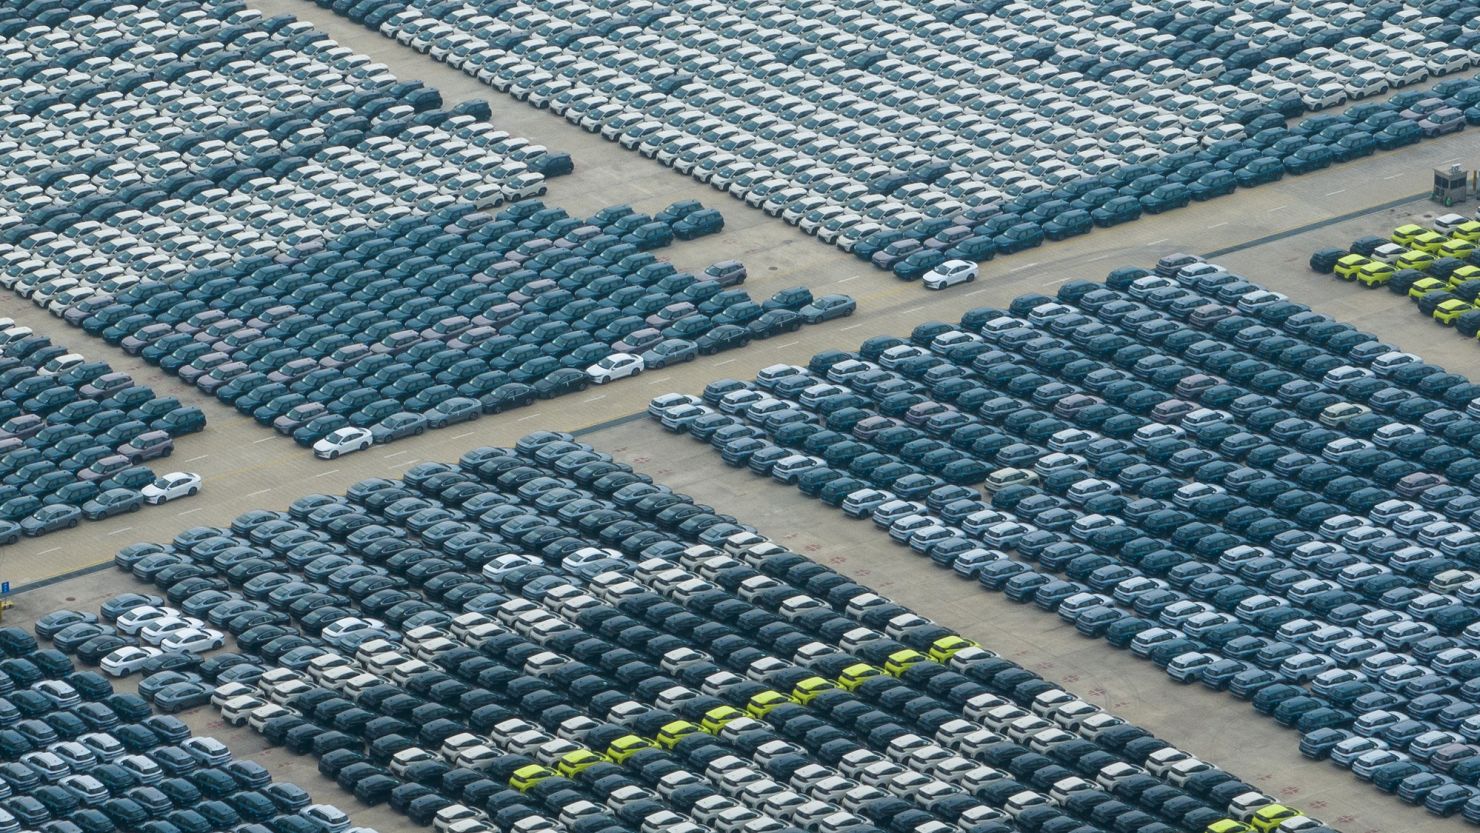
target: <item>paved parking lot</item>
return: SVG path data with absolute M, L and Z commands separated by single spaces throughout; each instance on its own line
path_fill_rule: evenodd
M 475 444 L 508 444 L 535 428 L 581 431 L 584 438 L 703 500 L 746 518 L 789 546 L 840 567 L 894 597 L 1063 683 L 1350 832 L 1458 829 L 1461 822 L 1432 820 L 1327 766 L 1301 762 L 1286 732 L 1223 695 L 1170 685 L 1158 670 L 1105 649 L 1036 610 L 1021 608 L 914 560 L 866 527 L 745 473 L 725 469 L 711 452 L 686 439 L 666 435 L 639 415 L 649 396 L 668 390 L 695 391 L 718 376 L 746 377 L 776 361 L 802 362 L 822 348 L 851 346 L 871 334 L 904 332 L 924 320 L 955 320 L 967 307 L 1005 303 L 1025 291 L 1049 292 L 1071 278 L 1098 278 L 1117 264 L 1147 264 L 1165 251 L 1222 252 L 1218 259 L 1255 280 L 1462 373 L 1480 374 L 1480 345 L 1422 320 L 1409 302 L 1384 291 L 1365 291 L 1310 272 L 1304 262 L 1312 250 L 1440 212 L 1424 199 L 1432 166 L 1480 159 L 1480 134 L 1469 132 L 1273 185 L 988 263 L 977 285 L 937 295 L 898 281 L 734 200 L 544 113 L 507 99 L 463 75 L 301 0 L 260 0 L 254 4 L 269 14 L 288 10 L 328 30 L 338 41 L 387 63 L 402 78 L 420 78 L 441 89 L 449 103 L 477 96 L 491 101 L 495 123 L 575 156 L 577 172 L 554 183 L 548 201 L 581 215 L 623 201 L 650 212 L 679 199 L 698 198 L 726 213 L 726 232 L 668 250 L 677 266 L 694 271 L 715 260 L 739 257 L 751 270 L 747 288 L 756 299 L 800 283 L 818 292 L 848 292 L 860 300 L 858 316 L 632 380 L 327 463 L 142 362 L 67 328 L 30 305 L 10 303 L 4 314 L 132 374 L 164 394 L 202 405 L 211 423 L 204 434 L 192 437 L 170 464 L 203 473 L 206 489 L 196 498 L 7 547 L 0 577 L 23 589 L 6 621 L 23 625 L 57 606 L 88 607 L 135 584 L 106 566 L 117 548 L 138 540 L 166 540 L 188 525 L 225 523 L 249 507 L 281 507 L 306 492 L 339 492 L 364 476 L 393 475 L 424 459 L 449 460 Z M 252 732 L 222 727 L 211 709 L 185 716 L 197 731 L 210 731 L 321 798 L 358 806 L 318 774 L 311 759 L 268 748 Z M 385 831 L 405 828 L 404 820 L 382 809 L 359 813 L 356 820 Z
M 816 501 L 798 499 L 794 489 L 723 465 L 708 446 L 664 432 L 644 418 L 588 433 L 583 439 L 676 488 L 751 523 L 788 548 L 813 557 L 1071 689 L 1080 696 L 1126 718 L 1349 833 L 1392 833 L 1404 830 L 1459 830 L 1466 826 L 1460 819 L 1438 820 L 1403 805 L 1331 764 L 1310 762 L 1300 758 L 1292 734 L 1227 694 L 1174 685 L 1158 668 L 1079 635 L 1073 627 L 1031 606 L 1020 606 L 926 563 L 864 522 L 852 522 Z M 202 707 L 181 716 L 198 732 L 218 736 L 241 757 L 251 757 L 273 769 L 276 778 L 299 784 L 316 796 L 353 812 L 358 823 L 372 825 L 384 833 L 405 828 L 405 819 L 383 807 L 367 810 L 317 772 L 314 759 L 269 746 L 252 729 L 224 726 L 214 708 Z M 58 607 L 93 609 L 113 594 L 146 586 L 110 568 L 18 595 L 4 622 L 24 625 Z
M 5 313 L 90 355 L 100 355 L 166 394 L 200 404 L 211 422 L 205 433 L 188 438 L 188 452 L 171 458 L 172 464 L 204 475 L 204 491 L 194 499 L 8 546 L 1 579 L 18 586 L 97 565 L 130 541 L 167 537 L 186 525 L 223 523 L 248 508 L 283 505 L 305 492 L 337 491 L 366 476 L 393 473 L 424 459 L 452 459 L 471 445 L 509 442 L 535 428 L 578 430 L 638 413 L 653 394 L 668 390 L 695 390 L 719 375 L 743 377 L 777 361 L 802 362 L 821 349 L 853 345 L 872 334 L 904 332 L 924 320 L 955 320 L 969 306 L 1000 305 L 1030 290 L 1052 293 L 1057 285 L 1075 278 L 1099 278 L 1118 264 L 1148 264 L 1166 251 L 1229 252 L 1218 258 L 1255 279 L 1461 372 L 1480 368 L 1480 348 L 1419 319 L 1408 303 L 1386 292 L 1367 292 L 1309 273 L 1304 260 L 1313 249 L 1437 212 L 1425 199 L 1432 167 L 1480 157 L 1480 132 L 1467 132 L 1249 191 L 990 262 L 978 283 L 937 294 L 898 280 L 700 184 L 544 112 L 515 101 L 450 68 L 302 0 L 257 0 L 255 6 L 270 14 L 289 11 L 321 27 L 342 43 L 387 64 L 399 77 L 421 79 L 441 89 L 448 104 L 479 97 L 491 102 L 494 123 L 575 156 L 576 174 L 554 180 L 548 201 L 579 215 L 625 201 L 649 213 L 680 199 L 697 198 L 721 209 L 728 220 L 725 232 L 664 250 L 680 269 L 697 270 L 720 259 L 739 258 L 750 268 L 746 288 L 757 300 L 799 283 L 821 293 L 846 292 L 859 299 L 858 315 L 596 390 L 401 442 L 327 463 L 160 371 L 65 326 L 30 304 L 9 304 Z

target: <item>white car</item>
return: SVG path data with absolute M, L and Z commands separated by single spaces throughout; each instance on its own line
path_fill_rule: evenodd
M 152 645 L 159 645 L 171 636 L 178 632 L 198 629 L 204 626 L 204 622 L 193 617 L 181 616 L 174 616 L 153 621 L 142 629 L 139 635 L 143 641 Z
M 386 626 L 384 622 L 373 618 L 361 618 L 352 616 L 337 620 L 324 628 L 321 635 L 324 640 L 334 644 L 338 644 L 338 640 L 360 632 L 369 631 L 386 632 Z
M 641 356 L 625 353 L 614 353 L 587 368 L 585 372 L 592 381 L 597 384 L 603 384 L 640 373 L 645 367 L 645 361 Z
M 342 455 L 362 450 L 371 446 L 373 442 L 373 435 L 368 429 L 352 426 L 348 426 L 334 431 L 313 445 L 314 455 L 321 459 L 334 459 Z
M 954 285 L 973 282 L 978 276 L 978 264 L 963 260 L 947 260 L 925 274 L 921 281 L 927 289 L 942 289 Z
M 515 176 L 506 181 L 502 185 L 505 198 L 511 201 L 532 197 L 545 195 L 547 189 L 545 178 L 542 174 L 527 172 Z
M 182 497 L 193 496 L 199 491 L 203 479 L 196 473 L 178 471 L 160 475 L 140 490 L 146 504 L 159 504 Z
M 162 620 L 181 616 L 181 611 L 165 606 L 152 606 L 146 605 L 131 609 L 119 616 L 115 623 L 118 630 L 126 635 L 134 635 L 147 626 Z
M 168 652 L 200 653 L 222 647 L 224 643 L 224 635 L 219 631 L 207 628 L 190 628 L 176 631 L 163 640 L 161 647 Z
M 115 650 L 103 658 L 100 664 L 101 669 L 108 675 L 116 677 L 123 677 L 141 669 L 148 660 L 163 653 L 161 649 L 150 646 L 126 646 Z

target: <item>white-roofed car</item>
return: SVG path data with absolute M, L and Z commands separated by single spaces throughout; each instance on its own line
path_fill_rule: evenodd
M 123 677 L 140 670 L 149 659 L 164 653 L 161 649 L 150 646 L 127 646 L 116 649 L 101 660 L 100 667 L 106 674 L 116 677 Z
M 177 471 L 158 476 L 150 483 L 145 485 L 141 491 L 145 502 L 151 504 L 159 504 L 182 497 L 195 495 L 200 489 L 202 480 L 200 475 L 189 472 Z
M 597 384 L 603 384 L 640 373 L 645 368 L 645 362 L 641 356 L 627 353 L 613 353 L 587 368 L 585 372 L 590 379 Z
M 373 442 L 373 435 L 368 429 L 352 426 L 348 426 L 336 430 L 314 444 L 313 449 L 315 456 L 322 459 L 334 459 L 344 454 L 350 453 L 368 448 Z
M 929 271 L 923 276 L 922 283 L 928 289 L 942 289 L 955 285 L 973 282 L 978 277 L 978 264 L 963 260 L 947 260 Z
M 224 635 L 219 631 L 207 628 L 191 628 L 174 632 L 161 643 L 161 647 L 168 652 L 183 652 L 196 654 L 222 647 L 224 643 Z

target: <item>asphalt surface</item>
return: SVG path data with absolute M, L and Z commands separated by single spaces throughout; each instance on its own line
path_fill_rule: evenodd
M 449 104 L 470 98 L 488 99 L 498 126 L 574 155 L 576 174 L 553 180 L 547 202 L 579 215 L 623 201 L 649 213 L 679 199 L 697 198 L 725 212 L 725 232 L 660 251 L 682 270 L 697 270 L 716 260 L 738 258 L 750 268 L 746 289 L 758 300 L 790 285 L 851 294 L 859 300 L 858 315 L 687 364 L 327 462 L 137 359 L 88 337 L 18 299 L 3 304 L 3 313 L 92 358 L 103 358 L 164 394 L 201 405 L 210 420 L 205 432 L 184 438 L 172 459 L 154 462 L 156 470 L 188 469 L 206 478 L 200 496 L 4 547 L 0 581 L 10 581 L 16 606 L 5 619 L 23 624 L 57 607 L 95 605 L 138 583 L 107 568 L 114 552 L 131 542 L 167 540 L 188 526 L 224 524 L 248 508 L 281 508 L 307 492 L 341 493 L 357 479 L 395 475 L 422 460 L 452 460 L 473 445 L 507 445 L 534 429 L 568 430 L 663 479 L 756 524 L 775 538 L 855 575 L 922 612 L 982 642 L 1350 832 L 1458 829 L 1463 822 L 1435 820 L 1363 785 L 1332 766 L 1301 761 L 1294 736 L 1224 695 L 1174 685 L 1152 667 L 1078 636 L 1054 617 L 1017 607 L 917 561 L 872 531 L 812 502 L 719 464 L 718 457 L 692 441 L 666 434 L 639 416 L 651 395 L 672 390 L 695 392 L 717 377 L 746 378 L 773 362 L 803 363 L 821 349 L 853 346 L 871 334 L 902 334 L 926 320 L 955 320 L 970 306 L 1001 305 L 1028 291 L 1051 293 L 1067 279 L 1098 279 L 1116 265 L 1149 265 L 1168 251 L 1221 252 L 1217 260 L 1261 283 L 1459 372 L 1480 375 L 1480 345 L 1424 320 L 1408 301 L 1384 291 L 1366 291 L 1308 271 L 1306 259 L 1312 250 L 1450 211 L 1425 199 L 1433 167 L 1480 159 L 1477 129 L 992 261 L 975 284 L 934 294 L 879 271 L 728 197 L 543 112 L 514 101 L 439 63 L 301 0 L 258 0 L 253 4 L 269 14 L 289 11 L 320 26 L 340 42 L 385 63 L 400 77 L 438 86 Z M 264 747 L 252 732 L 221 727 L 213 710 L 201 709 L 186 719 L 321 797 L 351 810 L 359 805 L 317 774 L 311 759 Z M 382 809 L 356 812 L 357 822 L 386 831 L 406 828 L 406 821 Z

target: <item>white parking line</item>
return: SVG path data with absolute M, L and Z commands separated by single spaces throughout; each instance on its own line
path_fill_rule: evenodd
M 274 440 L 277 437 L 269 435 L 261 438 L 252 442 L 254 445 Z
M 1343 193 L 1348 189 L 1338 189 L 1334 191 L 1326 193 L 1324 196 L 1328 197 Z
M 968 297 L 980 294 L 989 291 L 985 288 L 973 290 L 964 294 L 964 297 Z
M 542 412 L 537 412 L 537 413 L 525 416 L 520 418 L 516 421 L 520 422 L 525 421 L 536 418 L 542 415 Z
M 1401 176 L 1407 175 L 1406 172 L 1402 172 L 1384 177 L 1384 180 L 1389 180 L 1397 178 Z
M 209 455 L 207 454 L 203 454 L 186 460 L 183 462 L 189 463 L 207 459 Z
M 652 385 L 661 384 L 665 382 L 672 377 L 669 376 L 663 376 L 658 378 L 650 380 L 647 384 Z
M 1041 262 L 1031 262 L 1014 268 L 1009 272 L 1014 273 L 1038 266 Z
M 839 279 L 834 283 L 846 283 L 855 280 L 862 275 L 854 275 L 848 277 Z
M 855 324 L 840 328 L 840 331 L 847 331 L 855 329 L 859 327 L 863 326 L 863 324 Z
M 130 526 L 121 528 L 108 533 L 109 536 L 117 535 L 126 532 L 130 531 L 134 528 Z
M 1230 224 L 1226 221 L 1222 222 L 1208 226 L 1207 228 L 1210 229 L 1222 227 Z
M 738 360 L 731 358 L 716 363 L 716 367 L 723 366 L 733 363 Z
M 1287 205 L 1280 205 L 1275 207 L 1268 209 L 1266 213 L 1271 213 L 1282 210 L 1288 207 Z
M 780 350 L 785 349 L 791 346 L 793 346 L 799 343 L 797 339 L 783 344 L 778 345 L 773 349 Z
M 402 450 L 382 455 L 384 459 L 388 459 L 406 454 L 411 452 L 408 450 Z
M 205 507 L 198 507 L 186 510 L 177 513 L 177 517 L 184 516 L 196 512 L 200 511 Z
M 1149 242 L 1143 245 L 1147 247 L 1153 247 L 1158 246 L 1167 242 L 1169 238 L 1163 238 L 1158 240 Z
M 605 399 L 607 395 L 605 394 L 600 394 L 595 396 L 587 398 L 582 401 L 587 402 L 592 402 L 600 400 Z
M 1049 283 L 1050 286 L 1057 285 L 1066 282 L 1072 278 L 1070 277 L 1066 277 L 1061 279 L 1056 280 Z
M 244 496 L 246 498 L 250 498 L 259 495 L 267 493 L 272 491 L 271 487 L 252 492 Z
M 476 432 L 472 431 L 468 431 L 463 433 L 459 434 L 453 436 L 452 439 L 461 439 L 466 437 L 471 436 Z
M 335 469 L 323 472 L 322 472 L 313 476 L 316 478 L 319 478 L 337 473 L 340 469 Z
M 43 555 L 63 549 L 61 546 L 56 546 L 38 552 L 37 555 Z

